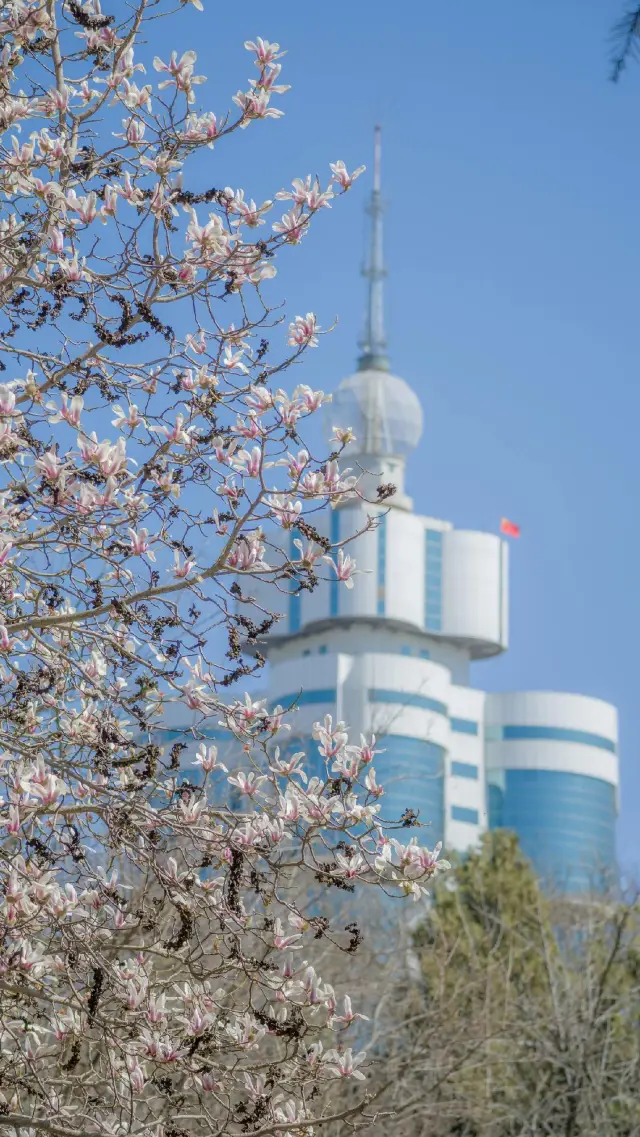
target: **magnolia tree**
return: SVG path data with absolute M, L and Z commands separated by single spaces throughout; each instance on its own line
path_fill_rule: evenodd
M 325 186 L 309 176 L 274 194 L 285 214 L 273 222 L 266 217 L 275 205 L 205 181 L 212 154 L 229 134 L 283 114 L 271 101 L 283 92 L 279 46 L 259 39 L 245 45 L 255 59 L 254 77 L 222 115 L 199 105 L 204 93 L 194 51 L 140 60 L 136 39 L 159 39 L 161 0 L 114 6 L 125 19 L 101 12 L 99 1 L 14 0 L 2 10 L 0 59 L 2 150 L 0 389 L 0 700 L 3 734 L 0 821 L 0 1133 L 64 1135 L 300 1134 L 337 1118 L 331 1092 L 337 1078 L 355 1078 L 363 1089 L 341 1114 L 351 1122 L 367 1107 L 366 1060 L 350 1043 L 356 1014 L 348 995 L 348 963 L 360 940 L 356 925 L 333 927 L 331 898 L 359 887 L 419 896 L 437 868 L 437 852 L 398 841 L 380 819 L 373 744 L 350 745 L 343 725 L 325 719 L 314 732 L 327 776 L 306 778 L 303 755 L 284 750 L 284 710 L 232 696 L 233 685 L 262 664 L 256 647 L 275 619 L 267 610 L 256 625 L 250 580 L 262 575 L 284 590 L 313 588 L 325 573 L 352 584 L 353 561 L 317 534 L 312 513 L 358 493 L 357 480 L 337 464 L 349 430 L 335 429 L 335 453 L 317 461 L 300 443 L 300 426 L 326 399 L 304 385 L 285 394 L 278 374 L 317 343 L 319 328 L 310 314 L 283 325 L 264 297 L 277 249 L 299 244 L 313 219 L 351 186 L 354 176 L 337 160 Z M 224 769 L 214 747 L 203 743 L 193 783 L 180 782 L 181 746 L 162 748 L 153 739 L 171 702 L 194 714 L 196 739 L 220 724 L 237 739 L 238 769 Z M 319 940 L 341 950 L 341 974 L 321 978 L 313 964 Z M 198 34 L 198 1 L 179 10 L 171 36 Z M 227 804 L 231 787 L 245 805 L 235 812 Z M 265 522 L 284 540 L 265 542 Z

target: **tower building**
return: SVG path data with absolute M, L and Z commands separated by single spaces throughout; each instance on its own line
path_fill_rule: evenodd
M 430 826 L 420 840 L 463 852 L 489 827 L 512 828 L 542 877 L 569 891 L 589 890 L 615 871 L 615 824 L 618 807 L 617 711 L 612 705 L 588 696 L 540 691 L 489 693 L 470 685 L 469 664 L 506 652 L 509 638 L 509 564 L 507 543 L 494 533 L 458 529 L 449 521 L 416 512 L 405 488 L 405 468 L 422 435 L 422 410 L 417 393 L 391 370 L 384 329 L 383 205 L 381 196 L 380 131 L 376 131 L 373 189 L 369 206 L 371 239 L 365 272 L 367 295 L 365 328 L 356 371 L 340 382 L 330 408 L 329 432 L 334 424 L 353 427 L 355 438 L 341 462 L 361 474 L 362 496 L 318 516 L 318 529 L 334 543 L 366 528 L 367 517 L 374 514 L 378 523 L 348 546 L 361 571 L 351 591 L 335 580 L 323 582 L 312 592 L 275 594 L 268 584 L 252 583 L 252 595 L 269 610 L 281 600 L 282 616 L 263 648 L 269 661 L 268 705 L 296 706 L 293 732 L 313 756 L 312 723 L 327 712 L 347 722 L 353 735 L 375 733 L 381 753 L 374 760 L 378 779 L 385 786 L 384 815 L 395 819 L 411 808 Z M 379 484 L 394 483 L 397 493 L 379 505 L 372 505 Z

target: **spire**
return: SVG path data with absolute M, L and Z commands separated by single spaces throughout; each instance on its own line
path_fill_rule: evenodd
M 362 353 L 358 362 L 358 370 L 372 369 L 385 371 L 389 369 L 386 340 L 384 332 L 383 293 L 383 282 L 386 275 L 383 252 L 383 205 L 381 195 L 381 128 L 376 125 L 374 139 L 374 181 L 368 212 L 371 220 L 370 243 L 367 264 L 362 273 L 368 281 L 367 294 L 367 305 L 364 334 L 361 343 Z

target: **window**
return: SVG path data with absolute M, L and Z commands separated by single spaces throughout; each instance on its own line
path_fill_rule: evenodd
M 500 737 L 506 741 L 533 740 L 546 740 L 573 743 L 599 748 L 615 754 L 617 749 L 614 741 L 605 737 L 589 732 L 567 728 L 533 725 L 506 725 L 501 728 Z
M 288 708 L 295 705 L 296 707 L 324 703 L 330 706 L 336 702 L 337 692 L 334 687 L 333 689 L 320 689 L 304 690 L 293 693 L 286 694 L 279 697 L 278 701 L 281 706 Z
M 453 760 L 451 764 L 451 773 L 455 776 L 478 780 L 479 773 L 477 765 Z
M 310 656 L 311 652 L 310 649 L 304 649 L 302 653 L 303 656 Z
M 442 628 L 442 542 L 443 536 L 441 531 L 425 529 L 425 602 L 424 621 L 426 629 L 433 632 L 440 632 Z
M 477 825 L 479 822 L 479 814 L 477 810 L 465 807 L 457 806 L 451 806 L 451 816 L 452 820 Z
M 327 646 L 325 645 L 320 645 L 319 650 L 318 648 L 319 654 L 325 655 L 323 654 L 327 654 Z
M 419 654 L 421 659 L 429 660 L 431 657 L 431 655 L 429 651 L 425 649 L 421 649 Z
M 478 735 L 478 725 L 475 721 L 454 717 L 450 719 L 452 731 L 465 734 L 476 736 Z
M 445 716 L 447 715 L 447 708 L 445 704 L 431 697 L 420 694 L 389 689 L 370 688 L 367 693 L 370 703 L 389 703 L 404 707 L 414 707 L 432 711 Z
M 400 650 L 400 654 L 404 656 L 410 656 L 411 654 L 411 649 L 408 645 L 403 645 Z

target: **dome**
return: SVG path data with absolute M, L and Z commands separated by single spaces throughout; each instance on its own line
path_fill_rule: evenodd
M 335 426 L 354 429 L 355 441 L 348 449 L 354 454 L 387 456 L 405 459 L 417 446 L 422 433 L 423 418 L 421 404 L 416 394 L 404 380 L 380 369 L 365 368 L 342 380 L 327 409 L 327 427 L 329 436 Z

